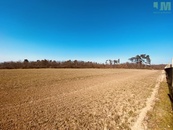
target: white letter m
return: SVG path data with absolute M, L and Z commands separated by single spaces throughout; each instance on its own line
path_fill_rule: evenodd
M 160 10 L 163 11 L 164 10 L 165 11 L 169 10 L 170 12 L 171 8 L 171 2 L 161 2 L 160 5 Z

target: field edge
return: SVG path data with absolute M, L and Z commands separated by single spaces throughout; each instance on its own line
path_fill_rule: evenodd
M 172 110 L 170 101 L 168 95 L 167 95 L 169 91 L 168 90 L 168 86 L 166 82 L 166 80 L 165 80 L 161 82 L 157 97 L 157 100 L 155 101 L 155 105 L 154 105 L 152 110 L 147 113 L 147 117 L 145 119 L 145 123 L 146 123 L 148 128 L 146 129 L 153 130 L 173 130 L 173 112 Z

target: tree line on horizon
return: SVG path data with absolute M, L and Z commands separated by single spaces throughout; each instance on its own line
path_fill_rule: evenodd
M 14 62 L 13 61 L 0 63 L 0 69 L 19 69 L 36 68 L 117 68 L 142 69 L 164 69 L 165 65 L 151 65 L 151 61 L 150 56 L 145 54 L 140 54 L 142 55 L 137 55 L 134 57 L 129 58 L 129 62 L 124 63 L 120 63 L 120 59 L 116 60 L 106 60 L 105 65 L 104 63 L 100 63 L 88 61 L 82 61 L 76 60 L 72 61 L 72 60 L 63 61 L 47 60 L 48 59 L 33 61 L 29 61 L 28 59 L 24 59 L 24 61 L 20 61 Z

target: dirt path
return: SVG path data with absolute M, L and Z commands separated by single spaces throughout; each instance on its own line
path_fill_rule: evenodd
M 158 93 L 158 89 L 159 91 L 160 84 L 163 80 L 165 77 L 165 75 L 164 70 L 161 75 L 158 77 L 155 87 L 153 89 L 151 96 L 147 99 L 146 104 L 146 105 L 141 111 L 136 121 L 132 127 L 130 128 L 133 130 L 146 130 L 147 128 L 147 127 L 143 122 L 146 116 L 148 111 L 152 109 L 155 102 L 156 96 Z

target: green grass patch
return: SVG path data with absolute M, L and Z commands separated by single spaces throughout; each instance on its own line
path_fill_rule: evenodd
M 156 100 L 155 104 L 152 110 L 153 111 L 151 111 L 147 113 L 147 117 L 148 117 L 146 121 L 147 121 L 148 125 L 147 123 L 148 129 L 153 130 L 173 130 L 173 112 L 171 107 L 171 103 L 167 94 L 169 93 L 168 88 L 168 86 L 166 82 L 163 82 L 159 85 L 161 85 L 159 91 L 158 96 L 158 100 Z

